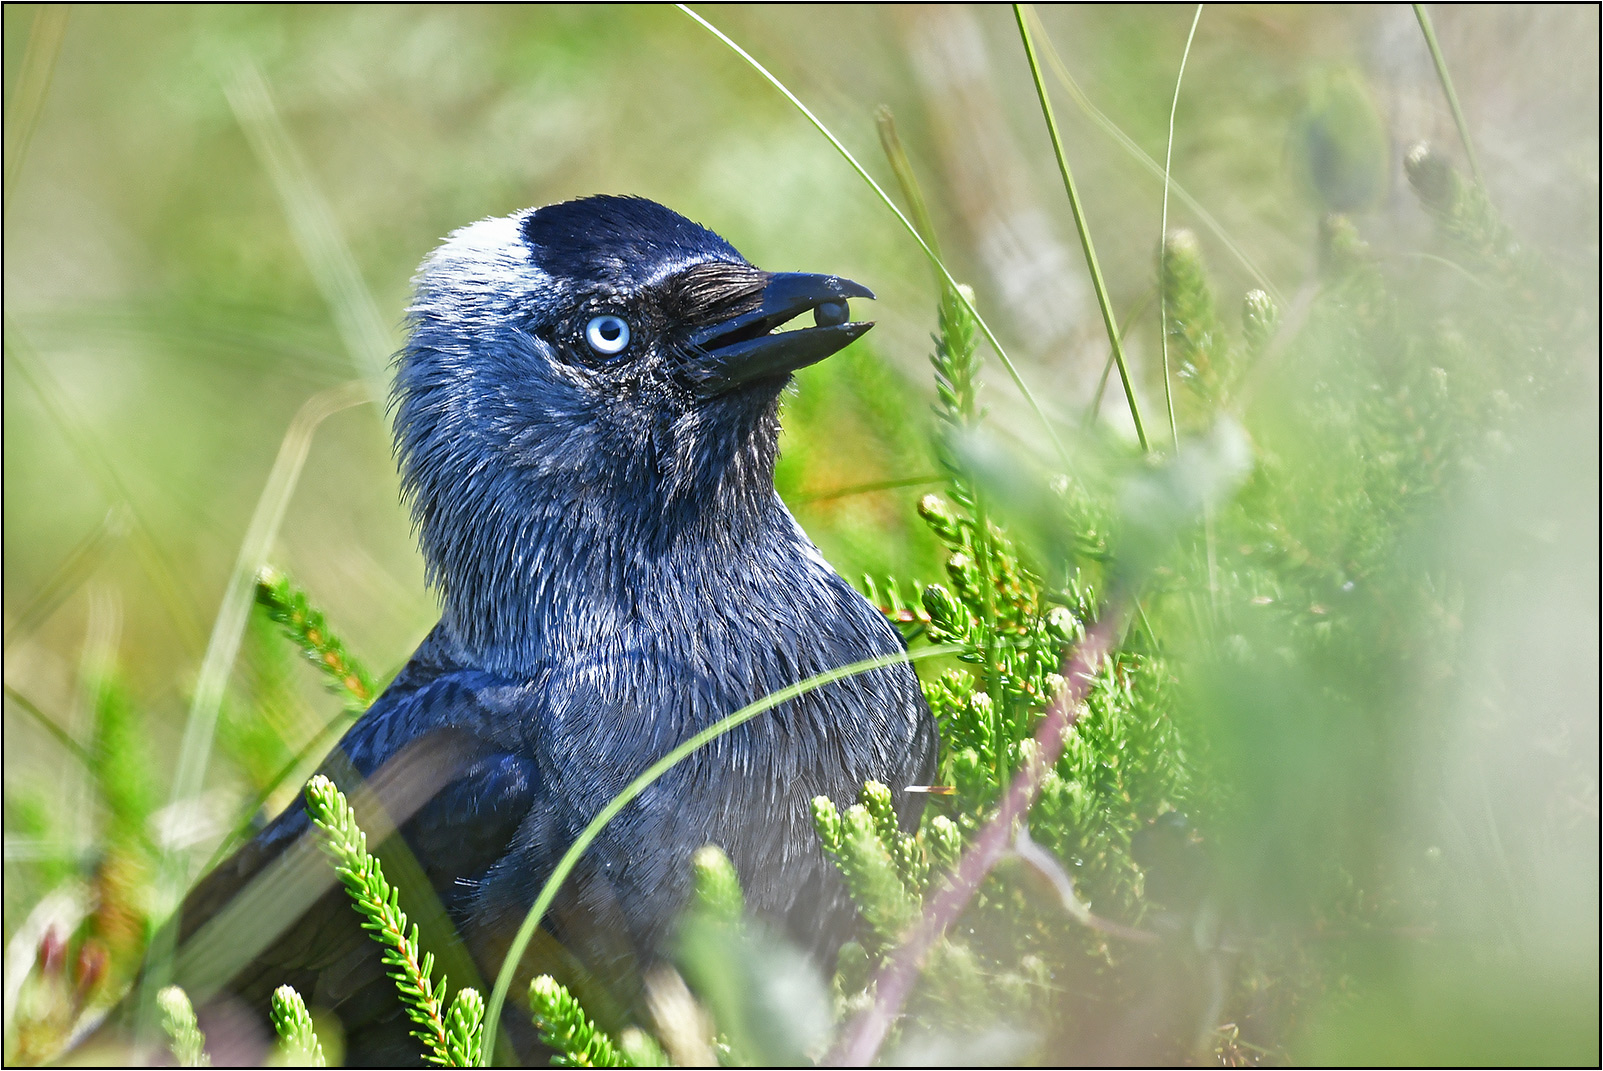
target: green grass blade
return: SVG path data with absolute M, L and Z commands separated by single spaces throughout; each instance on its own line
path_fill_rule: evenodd
M 479 1066 L 489 1066 L 493 1057 L 494 1043 L 505 1001 L 515 972 L 537 928 L 564 881 L 601 830 L 633 800 L 671 768 L 713 740 L 789 700 L 848 677 L 892 665 L 959 653 L 961 645 L 947 644 L 867 659 L 818 674 L 795 684 L 777 690 L 731 714 L 679 744 L 632 781 L 595 816 L 567 850 L 546 881 L 509 948 L 496 980 L 484 1019 L 484 1043 Z
M 921 486 L 943 482 L 947 478 L 937 473 L 917 476 L 884 480 L 847 486 L 829 490 L 802 494 L 791 499 L 795 504 L 800 505 L 840 499 L 853 496 L 909 487 Z
M 1422 3 L 1413 3 L 1412 7 L 1431 54 L 1435 69 L 1450 107 L 1464 150 L 1477 185 L 1484 191 L 1486 186 L 1476 153 L 1473 146 L 1466 120 L 1433 28 L 1433 24 Z
M 1114 367 L 1114 356 L 1111 348 L 1099 377 L 1097 388 L 1082 420 L 1082 427 L 1090 428 L 1096 420 L 1109 378 Z M 1123 319 L 1124 325 L 1121 329 L 1121 336 L 1128 333 L 1131 324 L 1137 321 L 1145 314 L 1147 307 L 1157 296 L 1157 287 L 1148 289 L 1138 304 L 1134 305 Z
M 848 149 L 796 95 L 765 67 L 730 38 L 686 5 L 678 4 L 679 9 L 725 44 L 789 100 L 830 143 L 894 214 L 918 244 L 935 269 L 967 309 L 1020 392 L 1037 417 L 1060 457 L 1067 464 L 1067 452 L 1054 428 L 1021 375 L 992 330 L 968 296 L 961 291 L 958 283 L 934 248 L 926 240 L 912 220 L 902 211 Z
M 58 724 L 7 682 L 4 686 L 4 696 L 18 708 L 28 715 L 67 751 L 74 756 L 88 769 L 93 769 L 94 762 L 87 749 Z
M 1022 5 L 1014 3 L 1013 8 L 1043 113 L 1070 204 L 1107 333 L 1138 437 L 1144 451 L 1150 448 L 1123 350 L 1121 336 L 1072 174 L 1042 75 L 1039 61 Z
M 4 142 L 3 200 L 0 206 L 0 214 L 8 217 L 15 187 L 50 84 L 66 27 L 69 11 L 68 4 L 39 5 L 34 16 L 10 104 L 6 110 Z
M 52 615 L 62 604 L 98 567 L 126 530 L 126 508 L 120 505 L 111 507 L 92 531 L 72 549 L 15 616 L 13 623 L 5 632 L 4 647 L 6 651 L 30 635 Z
M 175 571 L 153 529 L 107 450 L 84 415 L 79 411 L 43 360 L 8 317 L 4 323 L 4 354 L 11 369 L 19 374 L 35 392 L 44 410 L 98 486 L 104 500 L 126 510 L 132 524 L 133 548 L 187 650 L 197 652 L 201 649 L 201 634 L 183 595 Z
M 326 418 L 369 399 L 365 383 L 354 381 L 314 394 L 298 411 L 285 434 L 248 526 L 212 629 L 191 702 L 170 797 L 175 804 L 199 793 L 209 757 L 222 696 L 242 639 L 252 602 L 255 582 L 283 520 L 316 430 Z M 163 908 L 176 903 L 182 881 L 175 857 L 165 867 L 165 895 L 170 898 Z
M 335 216 L 289 136 L 261 74 L 252 63 L 239 65 L 226 87 L 226 96 L 242 129 L 273 184 L 302 255 L 334 317 L 335 324 L 358 375 L 366 382 L 373 399 L 382 404 L 387 396 L 389 362 L 396 345 L 342 235 Z
M 1175 120 L 1183 75 L 1204 5 L 1198 3 L 1190 28 L 1177 75 L 1168 123 L 1165 162 L 1159 249 L 1168 239 L 1168 212 L 1170 188 L 1172 184 L 1172 156 Z M 1167 307 L 1167 295 L 1163 288 L 1166 276 L 1160 265 L 1159 280 L 1160 337 L 1165 398 L 1173 448 L 1179 450 L 1177 424 L 1174 407 L 1169 358 Z
M 1164 180 L 1164 168 L 1149 155 L 1105 113 L 1096 107 L 1069 72 L 1049 38 L 1043 38 L 1040 43 L 1041 53 L 1058 82 L 1085 115 L 1160 183 Z M 1177 199 L 1225 246 L 1260 287 L 1273 296 L 1278 304 L 1285 304 L 1278 289 L 1251 257 L 1233 238 L 1218 220 L 1179 183 L 1171 182 L 1167 184 Z

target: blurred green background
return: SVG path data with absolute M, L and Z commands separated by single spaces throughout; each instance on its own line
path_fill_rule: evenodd
M 842 574 L 936 575 L 941 559 L 912 508 L 937 466 L 929 445 L 929 342 L 935 299 L 919 249 L 823 139 L 749 68 L 676 9 L 660 7 L 51 7 L 5 6 L 4 551 L 7 979 L 34 954 L 14 940 L 43 897 L 94 856 L 99 833 L 89 774 L 21 703 L 81 743 L 91 730 L 94 676 L 115 664 L 129 703 L 142 712 L 151 790 L 164 801 L 200 660 L 247 525 L 291 421 L 308 399 L 369 374 L 396 344 L 412 271 L 442 235 L 473 220 L 597 191 L 646 195 L 709 226 L 766 269 L 838 272 L 873 287 L 878 328 L 850 352 L 803 373 L 789 403 L 779 490 Z M 1537 443 L 1438 513 L 1418 552 L 1487 581 L 1462 599 L 1454 657 L 1390 687 L 1458 720 L 1442 781 L 1538 743 L 1531 761 L 1417 805 L 1498 813 L 1506 823 L 1562 821 L 1580 839 L 1597 836 L 1597 531 L 1598 11 L 1595 6 L 1432 8 L 1494 203 L 1521 240 L 1586 302 L 1574 410 L 1530 412 Z M 784 6 L 704 11 L 797 92 L 889 187 L 872 112 L 888 104 L 928 196 L 945 251 L 1054 419 L 1076 424 L 1097 390 L 1108 348 L 1010 12 L 1005 8 Z M 1193 228 L 1224 303 L 1259 285 L 1291 306 L 1317 276 L 1321 216 L 1345 212 L 1383 264 L 1417 258 L 1429 224 L 1402 175 L 1405 149 L 1422 138 L 1467 165 L 1413 12 L 1393 7 L 1207 7 L 1189 59 L 1175 125 L 1173 176 L 1209 215 L 1173 198 L 1169 225 Z M 1100 6 L 1039 11 L 1071 87 L 1048 77 L 1151 426 L 1163 407 L 1154 288 L 1162 182 L 1076 101 L 1082 98 L 1161 165 L 1175 76 L 1194 8 Z M 382 404 L 359 404 L 321 423 L 268 559 L 297 578 L 376 671 L 397 668 L 436 619 L 397 487 Z M 254 655 L 236 671 L 201 813 L 167 819 L 202 860 L 247 794 L 229 711 L 273 690 L 280 747 L 292 754 L 339 706 L 306 670 L 270 682 Z M 1596 854 L 1575 857 L 1562 837 L 1494 911 L 1543 953 L 1573 959 L 1559 974 L 1596 984 Z M 1365 1030 L 1395 1042 L 1403 1009 L 1354 1002 L 1314 1034 L 1314 1052 L 1363 1059 Z M 994 368 L 987 399 L 993 426 L 1028 440 L 1026 407 Z M 1452 972 L 1436 963 L 1403 990 L 1452 1003 Z M 1132 434 L 1116 376 L 1096 418 L 1116 437 Z M 1553 753 L 1566 761 L 1561 801 L 1550 795 Z M 1515 538 L 1499 534 L 1511 515 L 1537 518 Z M 1552 895 L 1538 904 L 1512 893 L 1533 883 Z

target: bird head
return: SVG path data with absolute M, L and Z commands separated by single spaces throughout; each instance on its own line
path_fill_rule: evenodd
M 410 339 L 398 357 L 393 400 L 397 453 L 432 580 L 451 599 L 507 578 L 487 571 L 527 569 L 517 546 L 580 541 L 591 554 L 608 539 L 645 553 L 696 536 L 736 539 L 776 503 L 771 479 L 777 449 L 779 397 L 794 371 L 839 351 L 873 325 L 849 321 L 848 298 L 874 296 L 862 285 L 832 275 L 762 272 L 713 232 L 645 198 L 596 196 L 482 221 L 453 233 L 422 265 L 409 315 Z M 782 332 L 779 328 L 809 313 L 813 324 Z

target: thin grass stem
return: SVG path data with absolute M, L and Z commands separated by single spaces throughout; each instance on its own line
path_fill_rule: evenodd
M 1111 349 L 1105 362 L 1092 400 L 1082 420 L 1082 427 L 1089 427 L 1095 422 L 1114 364 L 1113 353 Z M 1139 303 L 1130 310 L 1124 319 L 1124 326 L 1121 330 L 1121 337 L 1129 331 L 1131 324 L 1139 320 L 1157 293 L 1156 287 L 1148 290 Z
M 3 200 L 0 204 L 0 216 L 8 217 L 13 195 L 53 74 L 69 15 L 69 5 L 39 5 L 35 14 L 5 117 L 3 187 Z
M 1145 451 L 1151 451 L 1124 353 L 1121 336 L 1072 174 L 1042 75 L 1039 61 L 1022 4 L 1014 4 L 1013 8 L 1037 92 L 1093 283 L 1099 306 L 1140 444 Z
M 1199 3 L 1196 8 L 1178 70 L 1168 123 L 1159 246 L 1160 253 L 1168 239 L 1168 212 L 1170 188 L 1172 183 L 1172 155 L 1176 114 L 1185 67 L 1204 5 Z M 1165 399 L 1173 447 L 1177 454 L 1179 447 L 1170 368 L 1167 311 L 1166 274 L 1160 263 L 1158 275 L 1160 320 L 1160 338 Z
M 202 645 L 200 630 L 182 592 L 175 571 L 154 531 L 103 444 L 98 439 L 88 420 L 80 413 L 40 356 L 8 317 L 4 324 L 4 353 L 10 365 L 34 390 L 46 413 L 92 476 L 105 500 L 125 510 L 132 523 L 133 548 L 187 650 L 198 654 Z
M 260 72 L 253 64 L 243 63 L 233 72 L 224 92 L 244 134 L 274 186 L 301 254 L 333 315 L 336 327 L 356 372 L 366 383 L 374 401 L 382 404 L 387 396 L 389 359 L 395 348 L 390 332 L 342 234 L 336 218 L 291 139 Z
M 87 749 L 58 724 L 7 682 L 4 686 L 5 697 L 36 721 L 46 732 L 88 768 L 92 770 L 95 764 Z
M 842 498 L 888 490 L 925 485 L 943 482 L 947 477 L 940 475 L 930 474 L 919 476 L 885 480 L 848 486 L 836 489 L 806 494 L 796 497 L 793 501 L 799 505 L 834 500 Z
M 636 797 L 673 767 L 710 742 L 787 701 L 840 680 L 888 666 L 958 653 L 963 645 L 945 644 L 863 660 L 820 673 L 775 691 L 734 712 L 676 746 L 636 778 L 596 814 L 563 855 L 541 889 L 512 942 L 498 974 L 484 1018 L 484 1044 L 479 1066 L 490 1066 L 502 1011 L 516 970 L 534 934 L 560 888 L 597 835 Z
M 280 528 L 310 448 L 313 434 L 327 417 L 369 400 L 365 382 L 353 381 L 316 393 L 301 406 L 286 432 L 244 536 L 218 612 L 199 673 L 180 750 L 171 795 L 174 804 L 198 794 L 209 759 L 218 710 L 245 628 L 253 597 L 254 584 Z M 176 887 L 167 891 L 176 898 Z
M 1062 87 L 1085 115 L 1149 173 L 1162 183 L 1164 176 L 1164 169 L 1109 117 L 1094 104 L 1068 71 L 1050 39 L 1043 35 L 1040 45 L 1041 53 Z M 1175 195 L 1206 229 L 1210 231 L 1230 252 L 1259 286 L 1272 296 L 1280 304 L 1284 304 L 1279 290 L 1252 258 L 1209 211 L 1179 183 L 1168 183 Z
M 1486 186 L 1476 153 L 1473 146 L 1468 126 L 1443 55 L 1440 49 L 1431 20 L 1423 5 L 1415 2 L 1412 6 L 1432 57 L 1436 72 L 1451 110 L 1464 150 L 1477 185 L 1484 191 Z
M 730 38 L 685 4 L 676 4 L 679 9 L 725 44 L 789 100 L 830 143 L 894 214 L 918 244 L 934 267 L 970 314 L 1046 432 L 1060 458 L 1067 464 L 1068 454 L 1057 432 L 997 337 L 968 296 L 963 293 L 957 281 L 936 251 L 920 233 L 919 229 L 895 203 L 848 149 L 796 95 L 765 67 Z
M 5 631 L 4 648 L 7 652 L 19 642 L 29 636 L 52 615 L 73 592 L 95 571 L 126 528 L 126 509 L 120 505 L 111 507 L 91 532 L 73 548 L 17 614 L 12 625 Z

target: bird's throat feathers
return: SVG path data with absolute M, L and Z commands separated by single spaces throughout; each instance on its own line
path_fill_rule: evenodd
M 772 573 L 785 557 L 817 557 L 773 489 L 773 449 L 766 432 L 754 432 L 744 441 L 696 439 L 703 456 L 690 468 L 682 454 L 693 447 L 686 442 L 644 443 L 636 456 L 619 456 L 595 440 L 574 446 L 576 466 L 554 459 L 544 465 L 492 459 L 406 475 L 429 581 L 439 592 L 451 631 L 483 664 L 511 671 L 528 666 L 567 646 L 592 643 L 598 635 L 616 634 L 642 615 L 671 620 L 671 604 L 707 593 L 732 594 L 747 587 L 749 579 Z

